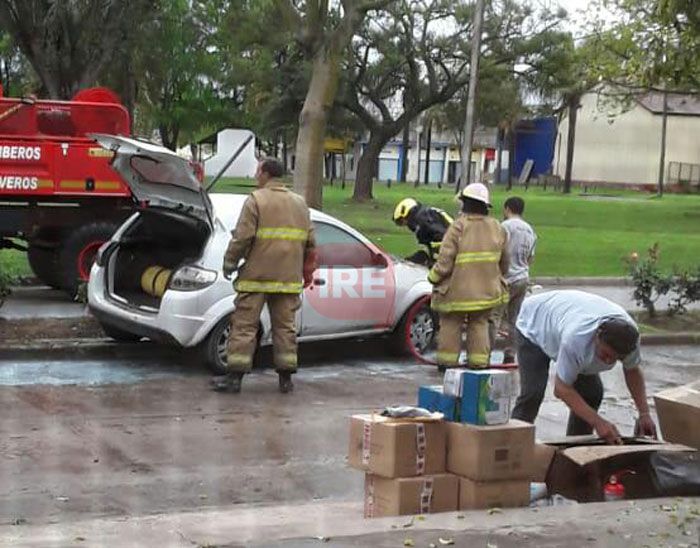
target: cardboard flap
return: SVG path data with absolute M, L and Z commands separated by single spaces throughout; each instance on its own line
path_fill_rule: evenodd
M 690 384 L 682 386 L 667 389 L 660 392 L 655 395 L 656 398 L 672 401 L 689 405 L 696 407 L 700 407 L 700 381 L 697 381 Z
M 634 445 L 603 445 L 572 447 L 562 450 L 562 454 L 578 465 L 583 466 L 593 462 L 624 454 L 647 452 L 666 451 L 691 451 L 695 450 L 687 446 L 676 444 L 650 443 L 648 444 L 642 443 Z

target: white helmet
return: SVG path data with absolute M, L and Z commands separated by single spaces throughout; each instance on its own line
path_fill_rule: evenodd
M 482 202 L 488 206 L 491 206 L 490 198 L 490 194 L 488 189 L 485 184 L 479 183 L 472 183 L 465 186 L 465 188 L 461 191 L 460 196 L 462 198 L 469 198 L 478 201 Z

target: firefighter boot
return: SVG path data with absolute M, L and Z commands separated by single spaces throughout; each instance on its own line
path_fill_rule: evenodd
M 212 390 L 219 392 L 223 392 L 240 393 L 243 374 L 241 373 L 234 372 L 227 374 L 213 377 L 211 381 Z
M 279 377 L 279 389 L 281 393 L 287 393 L 292 392 L 294 387 L 291 376 L 293 374 L 289 371 L 281 371 L 278 373 Z

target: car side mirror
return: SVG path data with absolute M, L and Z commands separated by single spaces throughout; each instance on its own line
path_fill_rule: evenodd
M 389 264 L 387 259 L 385 255 L 379 252 L 374 252 L 372 256 L 372 266 L 380 268 L 387 268 Z

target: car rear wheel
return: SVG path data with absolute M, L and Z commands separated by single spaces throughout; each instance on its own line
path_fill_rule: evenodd
M 205 340 L 201 347 L 202 357 L 209 369 L 216 374 L 223 374 L 228 373 L 227 358 L 227 348 L 230 331 L 230 321 L 229 316 L 225 316 L 216 325 Z M 260 360 L 259 344 L 262 334 L 259 330 L 257 337 L 256 350 L 253 359 L 253 367 L 257 367 L 261 365 Z

